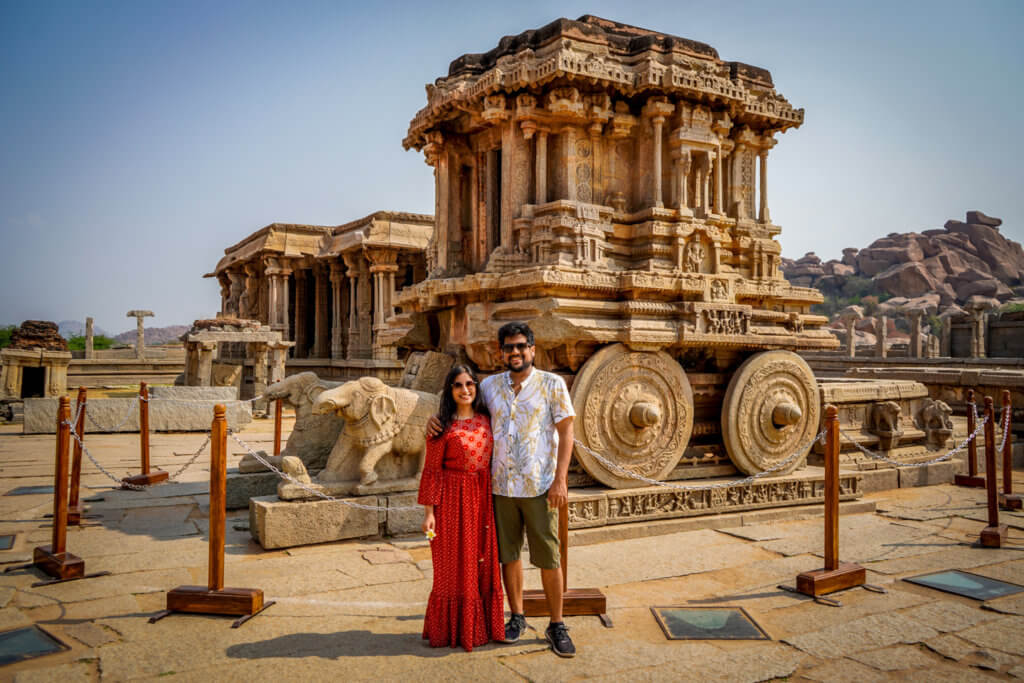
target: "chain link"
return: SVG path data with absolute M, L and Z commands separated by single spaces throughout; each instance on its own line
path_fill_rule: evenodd
M 885 462 L 901 468 L 918 468 L 947 460 L 958 454 L 979 434 L 989 419 L 985 417 L 976 426 L 975 430 L 966 439 L 953 449 L 943 455 L 927 461 L 918 463 L 904 463 L 874 452 L 866 448 L 852 438 L 844 430 L 840 429 L 841 436 L 851 443 L 864 454 L 873 459 Z
M 652 485 L 675 490 L 693 491 L 728 488 L 736 486 L 744 486 L 756 480 L 767 476 L 785 468 L 804 455 L 813 445 L 817 441 L 823 442 L 827 430 L 823 430 L 805 446 L 799 449 L 789 457 L 766 470 L 751 475 L 743 479 L 699 485 L 681 485 L 652 479 L 632 472 L 605 458 L 577 440 L 575 440 L 575 445 L 593 457 L 606 467 L 617 472 L 622 475 Z
M 250 446 L 239 438 L 230 428 L 228 432 L 234 441 L 247 450 L 248 453 L 264 466 L 282 478 L 310 493 L 325 500 L 336 502 L 355 508 L 370 511 L 419 511 L 423 509 L 421 505 L 411 506 L 403 506 L 385 507 L 356 503 L 331 496 L 309 486 L 276 467 L 268 461 Z
M 71 435 L 92 463 L 104 474 L 113 481 L 126 488 L 134 490 L 145 490 L 149 486 L 133 484 L 126 482 L 122 479 L 117 477 L 104 468 L 89 451 L 80 435 L 75 431 L 75 423 L 66 421 L 63 423 L 69 426 Z M 210 438 L 208 433 L 203 443 L 193 456 L 180 468 L 168 477 L 168 480 L 175 480 L 189 468 L 199 457 L 210 442 Z
M 138 407 L 138 404 L 133 404 L 125 416 L 117 425 L 112 428 L 108 428 L 98 423 L 98 421 L 93 417 L 92 413 L 86 410 L 86 418 L 99 432 L 112 433 L 119 432 L 121 429 L 135 413 Z

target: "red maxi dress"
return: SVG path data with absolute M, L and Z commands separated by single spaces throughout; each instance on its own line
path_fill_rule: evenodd
M 418 497 L 419 504 L 434 506 L 436 538 L 431 542 L 433 570 L 433 585 L 426 611 L 422 636 L 432 647 L 461 646 L 467 651 L 504 635 L 503 593 L 501 586 L 491 491 L 490 462 L 493 444 L 489 418 L 481 414 L 464 420 L 454 420 L 448 429 L 437 438 L 428 440 L 426 456 Z

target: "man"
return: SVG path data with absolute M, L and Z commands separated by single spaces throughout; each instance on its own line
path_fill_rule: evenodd
M 567 473 L 573 446 L 573 419 L 575 414 L 565 382 L 560 376 L 533 368 L 535 353 L 534 334 L 526 323 L 510 322 L 498 331 L 500 350 L 508 371 L 487 377 L 480 383 L 480 390 L 490 412 L 494 444 L 492 460 L 492 485 L 500 560 L 511 616 L 505 627 L 504 643 L 516 643 L 526 627 L 523 605 L 523 570 L 521 556 L 524 529 L 529 542 L 531 563 L 540 568 L 543 587 L 551 619 L 545 635 L 553 651 L 561 657 L 574 657 L 576 651 L 562 618 L 563 589 L 557 528 L 558 509 L 567 502 Z M 441 426 L 433 418 L 428 425 L 428 435 L 435 436 Z

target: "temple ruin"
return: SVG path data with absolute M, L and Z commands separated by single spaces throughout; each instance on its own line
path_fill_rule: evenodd
M 425 250 L 434 224 L 431 216 L 382 211 L 336 227 L 327 226 L 272 223 L 225 250 L 225 255 L 207 277 L 216 277 L 221 286 L 221 316 L 258 321 L 294 345 L 287 365 L 295 371 L 314 370 L 322 377 L 351 378 L 374 374 L 388 381 L 397 381 L 403 368 L 397 347 L 382 345 L 377 338 L 388 317 L 394 312 L 395 290 L 423 279 L 426 275 Z

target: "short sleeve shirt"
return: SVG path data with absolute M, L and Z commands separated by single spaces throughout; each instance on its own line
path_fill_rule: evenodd
M 518 396 L 514 393 L 509 371 L 489 376 L 481 382 L 480 389 L 490 412 L 494 446 L 492 461 L 493 494 L 518 498 L 535 497 L 546 493 L 553 483 L 557 463 L 558 435 L 554 425 L 575 413 L 565 381 L 558 375 L 534 368 L 523 383 Z

